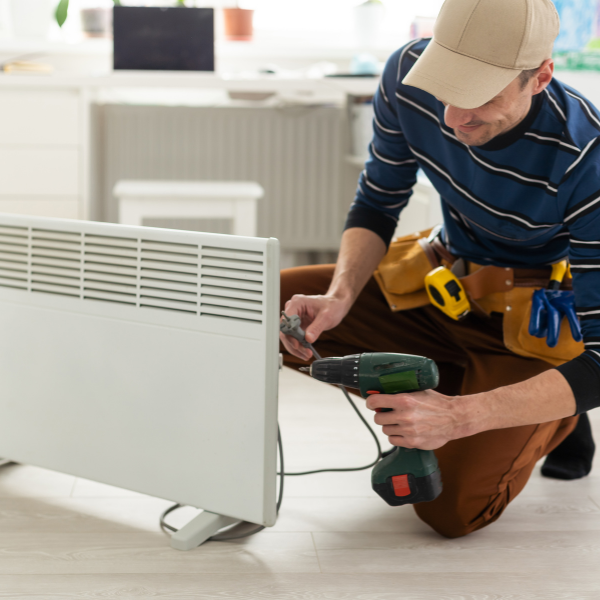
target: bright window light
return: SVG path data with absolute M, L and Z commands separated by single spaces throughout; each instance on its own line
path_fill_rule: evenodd
M 354 7 L 362 3 L 361 0 L 248 0 L 240 6 L 255 9 L 255 26 L 258 31 L 282 32 L 289 31 L 311 33 L 352 33 L 354 25 Z M 403 37 L 408 36 L 410 23 L 418 16 L 435 18 L 444 0 L 422 0 L 410 3 L 403 0 L 384 0 L 386 15 L 384 22 L 384 31 L 388 34 Z

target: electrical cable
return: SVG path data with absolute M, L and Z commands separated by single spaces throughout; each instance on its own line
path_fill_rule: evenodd
M 360 412 L 358 408 L 343 385 L 337 385 L 344 395 L 361 421 L 366 427 L 374 439 L 377 449 L 377 456 L 374 461 L 362 467 L 340 468 L 331 468 L 321 469 L 299 472 L 288 472 L 283 474 L 287 476 L 298 476 L 305 475 L 328 472 L 351 472 L 365 470 L 374 466 L 382 458 L 393 452 L 394 448 L 384 452 L 382 451 L 381 446 L 376 434 Z M 318 360 L 322 358 L 320 354 L 316 350 L 313 345 L 305 341 L 303 345 L 312 351 L 315 358 Z

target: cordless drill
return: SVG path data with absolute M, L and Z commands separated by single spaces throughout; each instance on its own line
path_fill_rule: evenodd
M 424 357 L 393 353 L 364 353 L 342 357 L 318 359 L 311 364 L 310 373 L 313 378 L 328 383 L 358 389 L 364 399 L 372 394 L 394 394 L 435 388 L 439 381 L 438 369 L 434 361 Z M 433 451 L 397 447 L 373 468 L 371 479 L 373 489 L 390 505 L 395 506 L 432 501 L 442 492 L 441 476 L 436 457 Z M 384 408 L 380 411 L 390 411 L 390 408 Z

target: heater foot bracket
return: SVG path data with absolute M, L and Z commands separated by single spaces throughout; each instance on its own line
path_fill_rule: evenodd
M 171 546 L 175 549 L 184 551 L 193 549 L 204 542 L 222 528 L 233 524 L 240 521 L 237 519 L 206 511 L 204 511 L 197 516 L 171 536 Z

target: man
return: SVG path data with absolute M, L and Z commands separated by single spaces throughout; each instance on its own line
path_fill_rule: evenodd
M 558 15 L 551 0 L 446 0 L 436 23 L 433 40 L 414 40 L 389 58 L 375 99 L 374 137 L 355 200 L 349 213 L 336 266 L 301 267 L 282 272 L 282 299 L 288 314 L 299 314 L 308 337 L 325 357 L 368 351 L 401 352 L 426 356 L 438 362 L 442 381 L 436 391 L 370 397 L 368 408 L 390 407 L 394 410 L 374 415 L 393 445 L 436 450 L 444 484 L 443 493 L 433 502 L 414 505 L 418 516 L 448 538 L 464 535 L 496 520 L 510 501 L 523 489 L 537 460 L 553 451 L 548 474 L 576 477 L 589 473 L 594 446 L 585 412 L 600 403 L 600 321 L 600 116 L 581 95 L 553 79 L 552 45 L 559 29 Z M 407 204 L 420 166 L 440 193 L 445 223 L 442 238 L 448 251 L 472 265 L 491 265 L 546 274 L 549 266 L 569 255 L 577 308 L 583 330 L 586 352 L 556 368 L 544 360 L 519 356 L 505 346 L 502 329 L 509 305 L 488 315 L 472 312 L 463 321 L 453 321 L 432 305 L 392 313 L 372 275 L 387 251 L 401 209 Z M 296 366 L 311 358 L 311 352 L 282 335 L 287 365 Z

